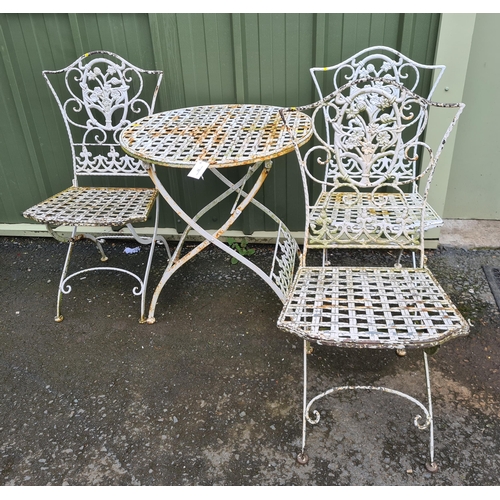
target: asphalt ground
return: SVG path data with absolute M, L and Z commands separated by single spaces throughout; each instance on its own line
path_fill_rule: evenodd
M 321 418 L 318 424 L 308 426 L 308 465 L 299 465 L 295 459 L 301 443 L 302 374 L 302 340 L 275 327 L 282 304 L 267 285 L 242 264 L 232 264 L 224 252 L 211 246 L 178 271 L 165 286 L 157 307 L 155 324 L 139 324 L 139 299 L 131 293 L 136 282 L 127 275 L 103 272 L 76 277 L 70 294 L 63 297 L 64 322 L 54 322 L 56 293 L 66 246 L 48 238 L 0 238 L 0 485 L 7 486 L 398 486 L 490 486 L 498 494 L 500 463 L 500 314 L 482 266 L 500 266 L 500 249 L 470 250 L 446 246 L 427 252 L 429 267 L 471 325 L 470 335 L 445 343 L 430 360 L 435 426 L 435 456 L 440 470 L 436 473 L 427 472 L 428 434 L 412 424 L 419 409 L 406 399 L 378 392 L 352 391 L 322 399 L 317 405 Z M 385 385 L 425 401 L 422 354 L 415 350 L 401 358 L 391 351 L 346 350 L 317 346 L 309 358 L 310 394 L 348 383 Z M 143 270 L 146 252 L 124 253 L 130 242 L 108 244 L 111 263 Z M 98 253 L 90 242 L 80 242 L 73 257 L 91 265 L 99 265 Z M 166 252 L 161 248 L 153 261 L 148 301 L 166 263 Z M 271 261 L 273 248 L 255 244 L 254 262 L 265 265 Z M 334 256 L 339 263 L 356 263 L 361 257 L 357 252 L 340 252 Z M 373 252 L 373 260 L 382 262 L 386 257 Z

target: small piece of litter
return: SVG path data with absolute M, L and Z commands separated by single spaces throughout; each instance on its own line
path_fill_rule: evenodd
M 127 247 L 126 247 L 124 251 L 124 253 L 128 254 L 132 254 L 137 253 L 140 251 L 140 247 L 131 248 Z

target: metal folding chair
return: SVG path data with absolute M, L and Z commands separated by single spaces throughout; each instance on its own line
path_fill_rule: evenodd
M 392 48 L 384 46 L 374 46 L 362 50 L 342 62 L 332 66 L 310 68 L 310 73 L 320 99 L 350 82 L 363 78 L 383 78 L 386 83 L 378 81 L 377 85 L 390 85 L 394 82 L 402 84 L 408 89 L 422 95 L 422 88 L 430 88 L 426 98 L 431 98 L 446 68 L 444 65 L 429 65 L 418 63 Z M 416 205 L 422 204 L 417 178 L 418 162 L 410 162 L 406 165 L 400 167 L 405 170 L 400 172 L 400 176 L 404 176 L 408 182 L 404 189 L 406 203 Z M 332 161 L 324 175 L 324 181 L 314 211 L 323 206 L 328 213 L 335 210 L 336 200 L 327 197 L 328 183 L 339 175 L 335 165 Z M 442 219 L 427 203 L 423 222 L 426 230 L 438 227 L 444 223 Z M 359 197 L 359 207 L 353 206 L 348 212 L 339 214 L 343 217 L 347 215 L 355 219 L 357 215 L 357 210 L 363 210 L 364 199 Z M 373 243 L 378 246 L 375 234 L 371 238 L 367 238 L 364 243 L 368 247 Z M 324 130 L 324 137 L 326 142 L 330 143 L 330 129 L 327 125 Z M 345 235 L 344 244 L 348 247 L 350 235 Z M 327 122 L 329 109 L 325 107 L 323 111 Z M 326 247 L 323 253 L 324 262 L 328 260 Z M 419 223 L 419 217 L 416 213 L 415 224 Z M 361 242 L 355 237 L 354 246 Z M 393 202 L 399 202 L 394 197 Z M 399 259 L 403 256 L 400 251 Z M 413 255 L 415 265 L 415 255 Z
M 149 177 L 146 168 L 154 168 L 123 153 L 119 145 L 119 134 L 123 128 L 142 116 L 152 114 L 163 71 L 141 70 L 117 55 L 106 51 L 95 51 L 83 55 L 66 68 L 55 71 L 43 71 L 44 77 L 58 104 L 68 133 L 72 157 L 73 175 L 73 186 L 26 210 L 23 215 L 45 225 L 52 236 L 69 244 L 58 290 L 56 321 L 62 321 L 61 308 L 61 296 L 72 291 L 68 281 L 74 277 L 90 271 L 117 271 L 125 273 L 136 279 L 140 286 L 133 288 L 133 294 L 141 297 L 141 321 L 144 321 L 146 290 L 155 246 L 157 242 L 164 245 L 170 259 L 170 250 L 164 238 L 157 234 L 159 213 L 158 192 L 153 188 L 125 187 L 92 187 L 79 185 L 87 178 L 86 184 L 101 184 L 106 176 L 105 186 L 117 182 L 119 177 Z M 150 245 L 144 276 L 140 276 L 126 269 L 104 266 L 81 269 L 69 274 L 69 265 L 75 242 L 84 238 L 89 239 L 96 243 L 101 256 L 101 261 L 108 261 L 101 243 L 108 238 L 120 239 L 132 238 L 142 245 Z M 155 217 L 152 237 L 139 236 L 132 224 L 146 222 L 155 203 Z M 98 237 L 88 233 L 78 233 L 78 226 L 112 227 L 115 232 Z M 54 230 L 61 225 L 73 226 L 71 237 L 67 238 Z
M 298 456 L 299 463 L 306 463 L 306 425 L 319 422 L 319 412 L 311 407 L 322 397 L 345 390 L 377 390 L 402 396 L 418 405 L 426 416 L 414 419 L 417 427 L 430 430 L 430 460 L 427 466 L 432 471 L 437 469 L 434 459 L 433 418 L 427 355 L 444 342 L 468 333 L 468 325 L 425 264 L 424 233 L 429 215 L 427 197 L 438 158 L 465 105 L 435 103 L 419 96 L 393 79 L 367 77 L 351 81 L 316 103 L 292 109 L 311 114 L 314 132 L 312 141 L 305 147 L 295 147 L 303 182 L 306 211 L 306 225 L 300 265 L 278 321 L 278 327 L 304 339 L 304 383 L 302 448 Z M 423 352 L 428 400 L 427 407 L 413 397 L 385 387 L 363 386 L 345 386 L 332 388 L 307 401 L 307 358 L 311 343 L 335 347 L 402 350 L 419 347 Z M 405 249 L 420 255 L 417 266 L 403 267 L 399 260 L 394 267 L 378 267 L 369 262 L 367 267 L 337 267 L 324 262 L 321 266 L 308 264 L 316 249 L 366 249 L 367 258 L 373 256 L 373 249 Z M 434 145 L 424 138 L 431 108 L 436 112 L 450 113 L 449 125 Z M 421 182 L 419 197 L 404 190 L 409 185 L 416 185 Z M 319 198 L 314 195 L 314 186 L 319 186 L 322 194 Z M 287 122 L 288 109 L 282 111 L 282 119 Z

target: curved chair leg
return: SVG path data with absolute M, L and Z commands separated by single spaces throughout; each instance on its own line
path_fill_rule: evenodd
M 146 297 L 147 287 L 156 242 L 165 245 L 169 260 L 171 257 L 170 249 L 168 244 L 163 236 L 157 234 L 159 221 L 159 204 L 157 198 L 156 203 L 155 223 L 152 237 L 145 237 L 139 236 L 131 224 L 126 224 L 127 229 L 130 231 L 132 237 L 139 243 L 145 245 L 150 245 L 145 271 L 142 279 L 135 274 L 125 269 L 113 267 L 97 267 L 80 270 L 68 276 L 69 266 L 73 249 L 75 242 L 81 239 L 89 239 L 95 243 L 101 255 L 101 261 L 109 260 L 105 254 L 100 240 L 104 240 L 108 238 L 126 238 L 130 235 L 108 235 L 97 238 L 89 234 L 84 234 L 76 235 L 78 227 L 74 227 L 70 238 L 64 238 L 56 233 L 53 229 L 49 227 L 49 231 L 57 240 L 70 243 L 69 245 L 60 280 L 57 299 L 57 308 L 55 322 L 61 322 L 64 318 L 61 312 L 62 293 L 66 294 L 71 291 L 71 287 L 66 282 L 79 274 L 95 270 L 107 270 L 123 272 L 133 277 L 139 282 L 139 286 L 132 289 L 135 296 L 141 295 L 141 304 L 140 323 L 145 322 Z
M 308 417 L 308 406 L 315 400 L 337 391 L 346 390 L 360 390 L 381 391 L 398 395 L 403 397 L 418 405 L 426 413 L 425 422 L 420 424 L 422 417 L 418 414 L 414 422 L 417 427 L 422 430 L 428 428 L 429 430 L 429 460 L 425 465 L 426 469 L 430 472 L 434 473 L 438 471 L 438 466 L 434 459 L 434 445 L 433 414 L 428 356 L 433 354 L 437 349 L 423 350 L 424 360 L 425 375 L 427 394 L 427 408 L 420 402 L 408 395 L 395 390 L 383 387 L 363 386 L 346 386 L 333 388 L 315 397 L 308 405 L 307 400 L 307 357 L 312 351 L 308 341 L 304 340 L 303 351 L 303 397 L 302 420 L 302 443 L 301 450 L 297 455 L 296 459 L 299 464 L 304 465 L 309 462 L 309 455 L 305 452 L 306 444 L 306 432 Z M 315 412 L 316 416 L 315 421 L 308 420 L 312 423 L 319 421 L 319 413 Z
M 72 237 L 69 242 L 68 248 L 59 283 L 58 290 L 55 321 L 58 322 L 62 322 L 64 318 L 61 314 L 60 309 L 61 309 L 62 291 L 65 279 L 67 275 L 70 261 L 75 241 Z M 72 236 L 74 236 L 76 232 L 76 228 L 74 228 Z
M 68 273 L 69 266 L 75 242 L 82 239 L 88 239 L 94 242 L 101 256 L 101 261 L 105 262 L 109 259 L 105 254 L 102 246 L 98 239 L 92 235 L 88 234 L 81 234 L 77 236 L 76 234 L 78 227 L 74 225 L 70 239 L 57 234 L 48 224 L 46 226 L 52 236 L 57 240 L 62 242 L 66 242 L 69 244 L 59 284 L 58 290 L 55 321 L 58 322 L 63 322 L 64 317 L 61 313 L 61 305 L 64 283 Z
M 140 323 L 145 323 L 146 319 L 145 315 L 146 299 L 147 286 L 156 242 L 160 241 L 164 244 L 167 251 L 168 257 L 170 261 L 171 255 L 169 246 L 165 239 L 161 236 L 158 236 L 157 234 L 159 219 L 159 207 L 160 205 L 157 197 L 155 204 L 156 206 L 155 223 L 151 240 L 149 254 L 143 281 L 143 285 L 141 301 L 141 312 Z
M 105 254 L 101 243 L 100 242 L 97 238 L 90 234 L 83 234 L 76 237 L 77 241 L 79 239 L 88 239 L 94 242 L 95 243 L 98 250 L 101 255 L 101 259 L 99 259 L 103 262 L 107 262 L 108 258 Z
M 73 229 L 72 234 L 70 238 L 65 237 L 57 233 L 49 224 L 45 224 L 48 231 L 57 241 L 65 243 L 74 242 L 83 239 L 88 239 L 94 242 L 98 250 L 101 255 L 101 261 L 106 262 L 108 258 L 105 254 L 101 243 L 99 239 L 90 234 L 84 233 L 76 236 L 77 226 L 74 226 Z

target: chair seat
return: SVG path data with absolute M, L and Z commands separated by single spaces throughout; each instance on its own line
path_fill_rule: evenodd
M 419 244 L 421 216 L 424 210 L 424 226 L 425 230 L 440 226 L 444 223 L 439 216 L 423 199 L 418 193 L 365 193 L 339 192 L 322 192 L 315 205 L 310 208 L 310 230 L 308 248 L 330 248 L 339 246 L 368 247 L 385 246 L 393 244 L 400 247 L 411 247 Z
M 80 226 L 122 226 L 129 223 L 145 222 L 157 196 L 157 190 L 149 188 L 106 188 L 84 187 L 71 187 L 24 211 L 23 215 L 40 223 L 57 226 L 61 225 Z
M 431 347 L 442 343 L 454 337 L 468 334 L 468 325 L 427 268 L 361 268 L 339 267 L 300 267 L 278 321 L 278 327 L 308 340 L 324 345 L 362 348 L 394 348 Z

